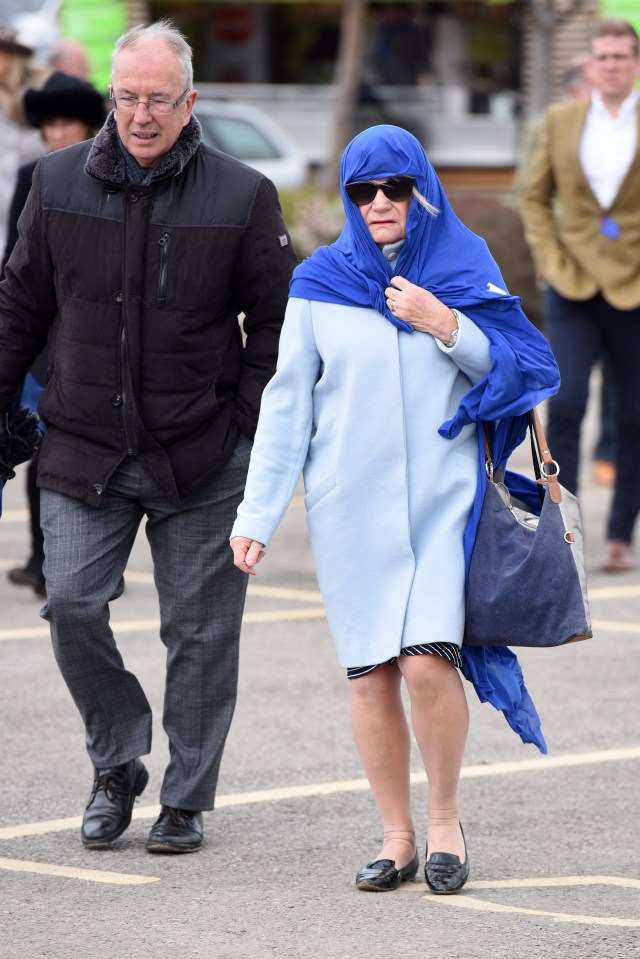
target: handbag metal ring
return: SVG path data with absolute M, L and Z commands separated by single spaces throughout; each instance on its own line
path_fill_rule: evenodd
M 540 467 L 542 475 L 547 479 L 551 476 L 557 477 L 560 472 L 560 467 L 557 461 L 551 459 L 551 463 L 542 463 Z M 551 466 L 555 466 L 555 472 L 551 473 L 547 473 L 547 467 Z

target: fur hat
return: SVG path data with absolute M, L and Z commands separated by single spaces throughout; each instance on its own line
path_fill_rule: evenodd
M 0 50 L 3 50 L 21 55 L 25 57 L 30 57 L 33 53 L 32 49 L 17 41 L 17 32 L 12 28 L 6 24 L 0 23 Z
M 92 85 L 76 77 L 59 72 L 54 72 L 40 89 L 29 89 L 25 92 L 23 100 L 26 119 L 31 126 L 39 128 L 45 123 L 56 118 L 65 118 L 81 121 L 91 128 L 100 128 L 104 123 L 107 113 L 102 96 L 95 89 Z

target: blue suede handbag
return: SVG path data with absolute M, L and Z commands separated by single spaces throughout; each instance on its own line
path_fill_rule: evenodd
M 558 480 L 559 466 L 551 457 L 537 412 L 533 409 L 529 415 L 529 427 L 538 495 L 536 507 L 514 496 L 508 487 L 502 468 L 494 474 L 488 436 L 485 429 L 485 446 L 488 480 L 469 570 L 466 605 L 465 645 L 473 646 L 551 647 L 592 637 L 584 563 L 582 523 L 577 498 L 562 487 Z M 527 479 L 519 477 L 526 487 Z

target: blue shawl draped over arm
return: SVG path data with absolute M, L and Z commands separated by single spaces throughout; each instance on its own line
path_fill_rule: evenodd
M 409 132 L 389 124 L 369 128 L 353 139 L 342 156 L 340 182 L 347 223 L 334 244 L 319 248 L 293 272 L 291 296 L 340 304 L 373 307 L 400 330 L 411 335 L 413 328 L 389 312 L 384 291 L 395 274 L 433 293 L 442 302 L 465 313 L 486 335 L 490 344 L 491 367 L 487 375 L 464 395 L 454 416 L 438 429 L 441 436 L 453 439 L 466 424 L 478 423 L 478 481 L 475 500 L 464 534 L 464 550 L 468 570 L 486 485 L 481 424 L 484 420 L 492 424 L 494 465 L 503 467 L 512 451 L 525 438 L 527 412 L 558 390 L 559 372 L 546 340 L 524 316 L 519 297 L 508 295 L 502 276 L 484 241 L 465 227 L 453 211 L 421 144 Z M 497 707 L 524 742 L 535 743 L 543 754 L 547 750 L 537 713 L 526 688 L 516 655 L 507 647 L 463 648 L 463 673 L 474 685 L 479 698 Z M 393 267 L 376 245 L 357 206 L 349 200 L 343 186 L 350 181 L 380 179 L 402 175 L 414 177 L 416 191 L 438 210 L 433 215 L 414 197 L 407 213 L 406 241 Z

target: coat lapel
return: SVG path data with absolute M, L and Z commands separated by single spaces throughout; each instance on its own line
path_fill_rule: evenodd
M 629 209 L 637 209 L 639 201 L 638 192 L 638 185 L 640 182 L 640 100 L 636 108 L 636 146 L 632 162 L 621 184 L 617 194 L 611 206 L 611 210 L 615 210 L 619 206 Z

